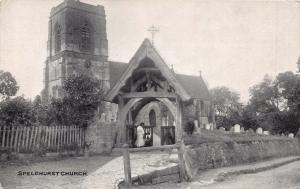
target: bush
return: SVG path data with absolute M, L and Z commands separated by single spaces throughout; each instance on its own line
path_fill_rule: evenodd
M 0 123 L 7 126 L 18 125 L 22 125 L 29 126 L 36 122 L 35 118 L 31 102 L 26 100 L 22 97 L 15 97 L 17 98 L 9 99 L 0 103 Z

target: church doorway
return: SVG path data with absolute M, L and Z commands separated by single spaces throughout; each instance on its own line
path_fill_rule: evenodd
M 155 127 L 156 125 L 156 115 L 154 110 L 152 108 L 149 114 L 149 122 L 151 126 Z

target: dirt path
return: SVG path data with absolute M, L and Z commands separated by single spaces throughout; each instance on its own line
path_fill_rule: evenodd
M 79 188 L 79 184 L 86 178 L 83 176 L 17 176 L 18 171 L 81 171 L 86 171 L 90 175 L 100 167 L 104 165 L 115 157 L 109 156 L 94 156 L 87 158 L 82 157 L 76 158 L 70 158 L 62 160 L 56 161 L 51 161 L 35 163 L 31 163 L 27 165 L 13 164 L 0 164 L 0 183 L 4 189 L 16 189 L 20 188 L 25 189 L 43 189 L 47 188 L 51 189 L 60 188 L 74 188 L 74 189 Z

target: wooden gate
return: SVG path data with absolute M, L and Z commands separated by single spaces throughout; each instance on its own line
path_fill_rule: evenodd
M 175 126 L 161 126 L 161 145 L 168 145 L 175 144 Z
M 139 126 L 133 125 L 128 125 L 126 126 L 127 130 L 127 140 L 130 147 L 136 147 L 135 143 L 137 138 L 137 127 Z M 144 137 L 145 143 L 145 147 L 153 146 L 153 130 L 154 126 L 142 126 L 145 132 Z

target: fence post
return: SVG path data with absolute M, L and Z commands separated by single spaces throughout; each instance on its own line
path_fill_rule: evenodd
M 186 176 L 185 165 L 183 156 L 184 150 L 184 141 L 182 140 L 178 142 L 180 146 L 178 150 L 178 157 L 179 163 L 180 179 L 182 181 L 184 181 Z
M 129 146 L 128 144 L 124 144 L 123 147 L 123 155 L 124 169 L 125 179 L 125 183 L 127 188 L 130 188 L 132 184 L 131 175 L 130 157 L 129 150 Z
M 5 146 L 5 138 L 6 130 L 6 126 L 5 124 L 3 128 L 2 126 L 2 148 L 6 147 Z

